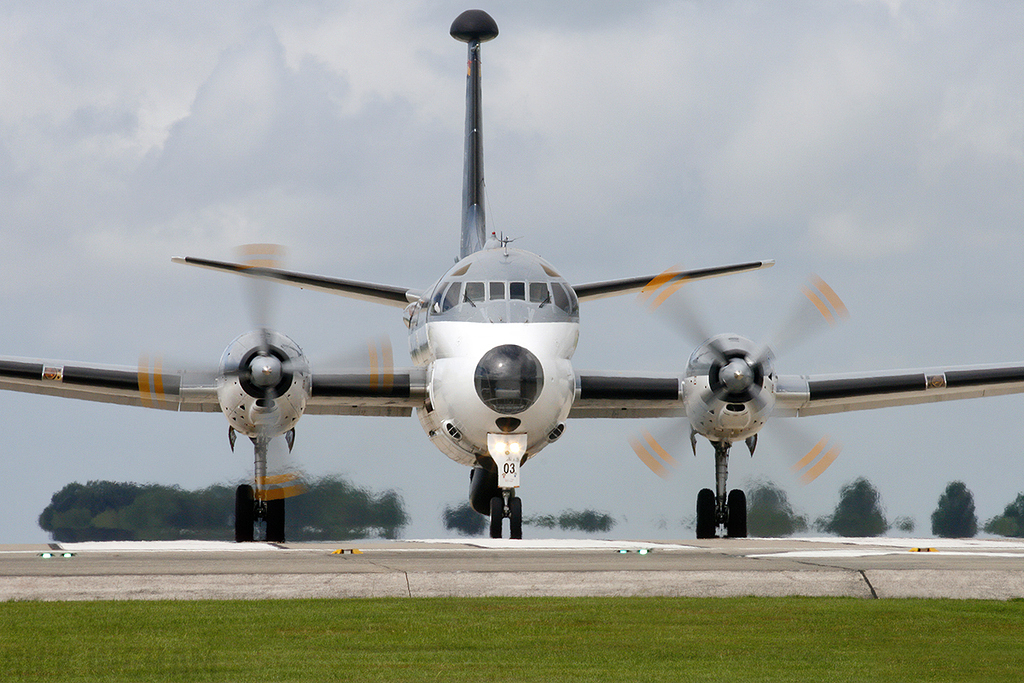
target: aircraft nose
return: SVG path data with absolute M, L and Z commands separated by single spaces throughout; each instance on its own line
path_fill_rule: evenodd
M 543 370 L 540 362 L 534 354 L 521 346 L 509 344 L 496 347 L 485 353 L 476 367 L 474 379 L 476 392 L 484 404 L 497 413 L 508 415 L 517 414 L 525 411 L 536 402 L 543 388 Z

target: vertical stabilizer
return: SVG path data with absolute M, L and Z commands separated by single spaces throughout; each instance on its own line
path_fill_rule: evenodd
M 486 231 L 483 198 L 484 183 L 483 170 L 480 53 L 480 44 L 498 36 L 498 28 L 492 17 L 482 10 L 467 10 L 458 16 L 451 26 L 450 33 L 455 39 L 468 43 L 468 61 L 462 222 L 460 259 L 483 248 Z

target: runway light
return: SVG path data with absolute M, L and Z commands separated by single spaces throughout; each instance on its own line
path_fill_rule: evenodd
M 644 555 L 648 554 L 651 550 L 644 548 L 642 548 L 637 551 L 640 555 Z
M 48 552 L 40 553 L 40 557 L 45 559 L 49 559 L 53 557 L 53 553 Z
M 620 554 L 628 554 L 630 551 L 627 549 L 619 549 L 617 552 Z

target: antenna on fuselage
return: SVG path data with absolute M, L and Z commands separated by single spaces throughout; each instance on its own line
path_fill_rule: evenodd
M 485 214 L 483 200 L 484 184 L 483 167 L 480 57 L 480 45 L 498 36 L 498 28 L 492 17 L 482 10 L 468 10 L 457 16 L 450 29 L 452 37 L 468 44 L 468 60 L 464 168 L 463 201 L 460 259 L 482 249 L 486 239 Z

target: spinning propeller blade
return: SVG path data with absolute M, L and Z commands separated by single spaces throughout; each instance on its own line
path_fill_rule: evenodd
M 741 351 L 725 345 L 726 336 L 712 336 L 703 318 L 683 296 L 676 306 L 663 306 L 688 280 L 678 277 L 680 266 L 676 265 L 652 279 L 637 297 L 637 302 L 667 320 L 688 339 L 705 346 L 711 359 L 708 377 L 709 388 L 701 394 L 700 399 L 710 412 L 720 403 L 749 403 L 755 411 L 765 410 L 773 398 L 764 394 L 763 380 L 771 371 L 771 358 L 781 350 L 787 351 L 816 332 L 834 326 L 849 317 L 848 309 L 833 289 L 818 276 L 812 274 L 801 290 L 803 297 L 793 311 L 764 343 L 750 351 Z M 645 429 L 629 439 L 631 447 L 641 461 L 657 475 L 665 479 L 676 462 L 658 440 Z M 842 449 L 841 445 L 825 437 L 792 468 L 795 473 L 802 472 L 800 479 L 805 485 L 817 478 L 835 461 Z

